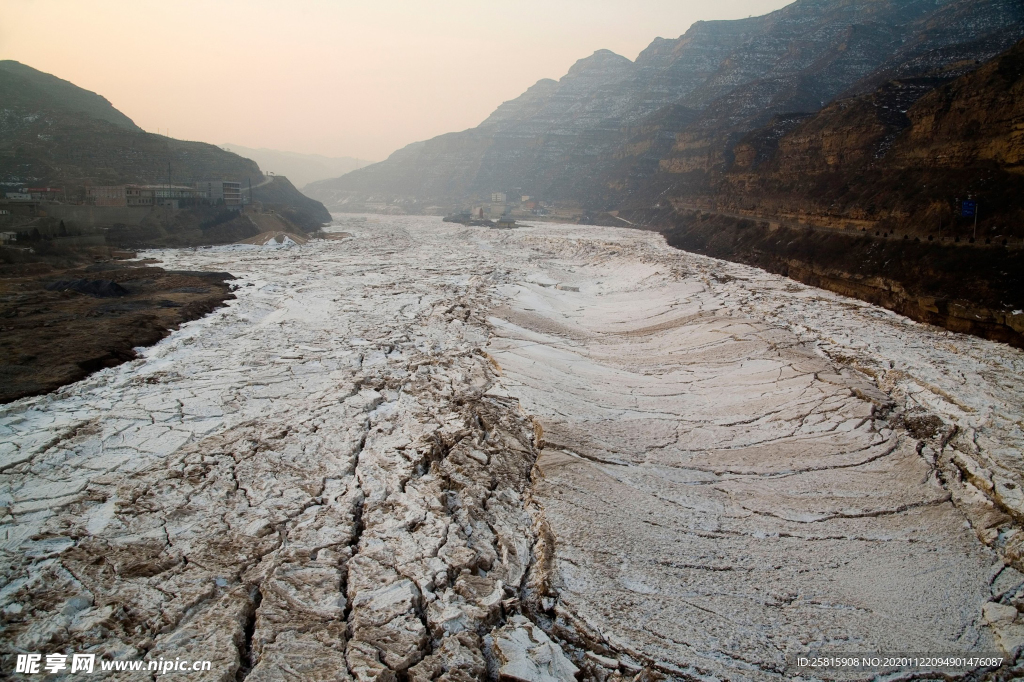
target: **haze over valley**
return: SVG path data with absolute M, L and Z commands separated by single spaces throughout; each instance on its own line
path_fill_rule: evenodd
M 297 187 L 301 188 L 312 182 L 337 177 L 362 167 L 370 165 L 371 161 L 349 157 L 330 157 L 317 154 L 303 154 L 263 148 L 255 149 L 233 144 L 220 144 L 221 148 L 244 157 L 252 159 L 268 172 L 278 175 L 284 175 Z

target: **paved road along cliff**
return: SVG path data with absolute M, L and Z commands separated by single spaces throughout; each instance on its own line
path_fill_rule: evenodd
M 438 218 L 371 217 L 339 225 L 352 237 L 288 247 L 223 247 L 155 253 L 169 268 L 226 271 L 238 276 L 235 301 L 140 353 L 140 358 L 49 394 L 0 407 L 0 667 L 8 674 L 23 653 L 94 653 L 100 661 L 211 660 L 212 669 L 191 679 L 239 680 L 695 679 L 871 678 L 874 672 L 799 671 L 791 657 L 809 652 L 1011 654 L 1024 640 L 1024 534 L 1023 353 L 1005 346 L 915 323 L 887 311 L 750 268 L 675 251 L 655 234 L 624 229 L 547 225 L 500 231 L 441 223 Z M 102 672 L 96 678 L 154 680 L 154 672 Z

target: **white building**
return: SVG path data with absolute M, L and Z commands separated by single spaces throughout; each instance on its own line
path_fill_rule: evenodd
M 505 193 L 499 192 L 495 192 L 491 194 L 491 204 L 504 204 L 507 198 Z

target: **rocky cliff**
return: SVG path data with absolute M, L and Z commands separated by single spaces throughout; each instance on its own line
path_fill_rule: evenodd
M 1024 151 L 1021 129 L 1024 119 L 1024 47 L 1024 42 L 973 71 L 956 79 L 943 72 L 889 81 L 872 93 L 840 100 L 813 116 L 778 117 L 764 127 L 746 136 L 735 148 L 735 160 L 720 183 L 696 202 L 723 212 L 747 211 L 761 217 L 803 220 L 813 224 L 933 240 L 967 240 L 974 236 L 974 220 L 957 215 L 956 199 L 970 196 L 980 204 L 977 238 L 991 242 L 1018 242 L 1024 234 L 1024 207 L 1019 200 L 1024 187 L 1021 165 Z
M 732 21 L 699 22 L 677 40 L 657 39 L 633 62 L 603 49 L 578 62 L 559 81 L 541 80 L 519 97 L 502 105 L 477 128 L 416 143 L 394 153 L 387 161 L 308 187 L 309 194 L 332 205 L 357 205 L 364 200 L 461 203 L 497 191 L 528 194 L 553 201 L 577 203 L 596 210 L 648 200 L 667 191 L 678 196 L 705 193 L 732 162 L 734 145 L 747 133 L 767 124 L 776 114 L 815 113 L 839 96 L 867 92 L 889 79 L 944 69 L 968 70 L 1024 38 L 1024 8 L 1015 0 L 889 1 L 802 0 L 763 17 Z

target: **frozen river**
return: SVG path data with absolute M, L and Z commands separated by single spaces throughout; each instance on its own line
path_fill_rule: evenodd
M 813 652 L 969 654 L 1010 652 L 1024 641 L 1024 537 L 1019 530 L 1024 514 L 1024 354 L 1006 346 L 918 324 L 887 311 L 750 268 L 675 251 L 656 234 L 626 229 L 543 224 L 502 231 L 442 223 L 439 218 L 373 216 L 338 220 L 350 237 L 287 247 L 225 247 L 152 253 L 169 268 L 227 271 L 237 276 L 236 300 L 122 364 L 52 394 L 0 407 L 0 594 L 2 670 L 10 670 L 17 653 L 93 653 L 111 660 L 210 659 L 210 680 L 471 679 L 498 673 L 525 680 L 632 679 L 637 673 L 742 680 L 832 677 L 833 672 L 795 670 L 791 656 Z M 110 679 L 153 679 L 153 673 L 120 673 Z

